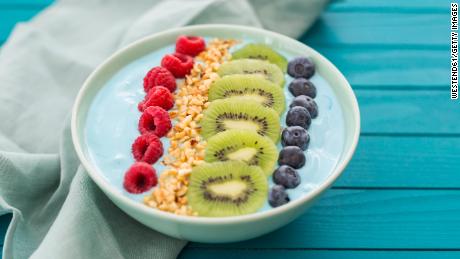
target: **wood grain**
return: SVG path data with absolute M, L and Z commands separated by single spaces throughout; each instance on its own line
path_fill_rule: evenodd
M 357 150 L 351 162 L 343 174 L 334 185 L 335 187 L 392 188 L 460 188 L 460 138 L 440 137 L 414 137 L 408 136 L 404 137 L 384 136 L 361 136 Z
M 191 247 L 220 248 L 269 249 L 280 248 L 299 249 L 303 248 L 342 249 L 460 249 L 460 240 L 458 236 L 460 229 L 460 202 L 460 191 L 397 190 L 337 190 L 333 189 L 328 191 L 315 206 L 294 222 L 279 230 L 260 238 L 244 242 L 228 244 L 218 244 L 214 245 L 194 243 L 190 244 Z M 1 216 L 1 225 L 5 225 L 5 216 Z
M 386 12 L 399 13 L 397 12 L 437 13 L 441 12 L 446 13 L 450 12 L 450 1 L 446 0 L 423 0 L 411 1 L 389 0 L 371 0 L 373 1 L 365 0 L 335 0 L 329 5 L 328 11 L 332 12 L 337 11 L 345 12 L 364 11 L 368 12 L 375 11 L 381 13 Z
M 448 46 L 450 34 L 448 22 L 450 18 L 450 12 L 442 13 L 438 13 L 427 15 L 423 13 L 389 13 L 367 12 L 325 12 L 317 23 L 301 40 L 314 47 L 329 45 L 334 45 L 348 44 L 357 46 L 370 44 L 408 46 L 419 46 L 435 45 Z
M 412 48 L 392 47 L 384 48 L 380 46 L 342 46 L 331 47 L 317 47 L 316 49 L 338 67 L 350 83 L 355 88 L 361 88 L 366 87 L 376 89 L 384 87 L 391 89 L 400 88 L 410 90 L 414 90 L 431 88 L 442 89 L 447 89 L 450 83 L 449 78 L 449 73 L 450 69 L 449 62 L 446 62 L 446 57 L 450 56 L 448 46 L 440 48 L 425 47 L 417 48 Z
M 458 102 L 450 100 L 448 88 L 446 91 L 421 91 L 399 90 L 384 91 L 380 90 L 359 90 L 355 91 L 357 96 L 361 112 L 362 130 L 363 133 L 402 133 L 435 134 L 460 134 L 460 115 Z
M 302 216 L 287 226 L 266 236 L 245 242 L 213 245 L 194 243 L 190 246 L 212 248 L 223 247 L 230 248 L 322 248 L 347 249 L 351 248 L 360 249 L 364 248 L 381 249 L 460 249 L 460 240 L 458 236 L 460 229 L 460 191 L 396 190 L 333 190 L 328 191 L 315 205 Z
M 215 258 L 224 259 L 247 259 L 245 258 L 256 259 L 260 258 L 267 259 L 283 258 L 296 259 L 319 259 L 317 258 L 326 259 L 348 258 L 353 259 L 367 259 L 371 258 L 376 259 L 386 259 L 390 258 L 395 259 L 411 259 L 415 258 L 424 259 L 428 258 L 447 259 L 456 259 L 460 258 L 460 251 L 365 251 L 347 250 L 343 251 L 337 250 L 320 251 L 302 250 L 250 250 L 228 249 L 207 249 L 185 248 L 178 257 L 180 259 L 194 258 L 207 259 Z

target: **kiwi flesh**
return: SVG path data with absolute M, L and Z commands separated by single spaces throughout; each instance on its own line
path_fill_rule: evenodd
M 285 57 L 284 57 L 265 44 L 257 43 L 249 43 L 240 49 L 232 53 L 232 59 L 256 59 L 265 60 L 269 62 L 278 66 L 282 70 L 280 71 L 286 72 L 288 63 Z
M 268 182 L 264 173 L 258 166 L 250 166 L 243 162 L 239 161 L 227 161 L 223 162 L 205 163 L 193 168 L 191 173 L 187 196 L 188 202 L 193 211 L 197 212 L 199 216 L 217 217 L 234 216 L 252 213 L 257 211 L 263 206 L 267 199 L 268 191 Z
M 243 130 L 226 130 L 228 131 L 221 132 L 208 139 L 205 154 L 205 161 L 208 162 L 235 160 L 242 161 L 253 166 L 259 166 L 267 176 L 271 175 L 278 157 L 278 151 L 271 139 L 261 136 L 253 131 Z
M 201 134 L 207 139 L 222 131 L 234 129 L 251 130 L 263 136 L 267 136 L 275 142 L 277 142 L 280 134 L 280 123 L 278 115 L 275 110 L 263 106 L 259 103 L 255 101 L 251 101 L 234 99 L 220 99 L 212 102 L 205 111 L 201 123 Z
M 234 75 L 230 75 L 217 79 L 211 86 L 209 92 L 209 100 L 213 101 L 217 99 L 232 98 L 237 98 L 256 101 L 267 107 L 272 108 L 280 114 L 284 111 L 285 105 L 285 99 L 283 91 L 280 87 L 258 75 L 240 75 L 236 74 Z
M 254 59 L 237 59 L 225 63 L 220 66 L 217 72 L 221 77 L 228 75 L 237 74 L 257 74 L 262 76 L 280 86 L 283 87 L 285 82 L 284 74 L 279 67 L 266 61 Z

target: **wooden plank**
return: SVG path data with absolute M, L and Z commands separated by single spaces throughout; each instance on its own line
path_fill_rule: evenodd
M 0 9 L 0 16 L 2 21 L 0 23 L 0 45 L 5 42 L 15 25 L 19 22 L 26 21 L 30 19 L 43 9 L 41 8 L 28 8 L 26 9 Z
M 444 91 L 419 91 L 395 90 L 389 91 L 359 90 L 355 91 L 359 102 L 361 114 L 362 128 L 362 133 L 396 133 L 437 134 L 460 134 L 460 115 L 458 103 L 450 99 L 448 90 Z
M 12 8 L 12 7 L 17 8 L 21 8 L 40 7 L 44 7 L 54 2 L 54 0 L 0 0 L 0 8 Z
M 248 258 L 255 259 L 259 258 L 268 259 L 282 258 L 297 259 L 319 258 L 324 259 L 350 258 L 357 259 L 367 259 L 371 258 L 376 259 L 386 259 L 390 258 L 395 259 L 408 259 L 419 258 L 421 259 L 428 258 L 449 259 L 460 258 L 460 251 L 377 251 L 335 250 L 320 251 L 310 250 L 257 250 L 221 249 L 203 249 L 186 247 L 181 253 L 178 258 L 181 259 L 194 258 L 207 259 L 216 258 L 223 259 Z
M 458 216 L 460 212 L 460 191 L 392 190 L 333 190 L 328 191 L 313 208 L 291 224 L 279 230 L 260 238 L 244 242 L 229 244 L 206 244 L 192 243 L 190 247 L 225 248 L 284 248 L 297 249 L 301 248 L 338 249 L 449 249 L 460 249 L 460 242 L 458 235 L 460 228 L 460 220 Z
M 348 258 L 365 259 L 369 258 L 380 259 L 385 259 L 389 258 L 398 259 L 426 258 L 451 259 L 456 259 L 460 257 L 460 252 L 454 251 L 361 251 L 339 250 L 320 251 L 302 250 L 297 250 L 293 251 L 289 250 L 266 250 L 214 249 L 207 249 L 193 248 L 185 247 L 178 256 L 179 259 L 194 258 L 200 258 L 204 259 L 209 258 L 219 258 L 223 259 L 246 258 L 262 258 L 266 259 L 277 258 L 287 258 L 298 259 L 318 258 L 327 259 Z M 0 244 L 0 258 L 2 258 L 2 247 Z
M 326 57 L 338 67 L 349 81 L 352 86 L 356 87 L 360 87 L 364 86 L 374 88 L 380 87 L 413 89 L 424 88 L 447 88 L 450 84 L 449 77 L 450 65 L 445 58 L 450 56 L 448 46 L 441 48 L 433 48 L 427 47 L 417 48 L 402 48 L 398 47 L 382 48 L 382 46 L 373 46 L 357 47 L 349 46 L 323 47 L 319 46 L 317 50 Z
M 445 22 L 450 20 L 450 12 L 439 14 L 407 13 L 387 13 L 365 12 L 326 12 L 321 17 L 316 24 L 301 40 L 315 47 L 327 45 L 336 45 L 347 44 L 359 46 L 371 44 L 386 45 L 409 46 L 418 46 L 437 45 L 448 46 L 450 34 L 450 26 Z
M 334 187 L 393 188 L 460 188 L 460 138 L 440 137 L 414 137 L 408 136 L 404 137 L 384 136 L 377 137 L 373 136 L 362 136 L 356 152 L 352 160 L 346 170 L 336 183 Z
M 332 189 L 327 192 L 314 207 L 294 222 L 279 230 L 257 239 L 239 243 L 214 245 L 194 243 L 190 247 L 227 248 L 313 248 L 336 249 L 348 248 L 363 249 L 384 249 L 388 248 L 409 249 L 460 249 L 460 241 L 457 236 L 460 229 L 460 220 L 458 216 L 460 212 L 460 191 L 393 190 L 338 190 Z M 0 219 L 4 220 L 4 215 Z
M 228 244 L 208 244 L 192 243 L 190 247 L 225 248 L 290 248 L 363 249 L 460 249 L 460 241 L 458 235 L 460 228 L 460 191 L 392 190 L 339 190 L 331 189 L 319 201 L 319 202 L 297 220 L 283 228 L 265 236 L 250 241 Z
M 339 11 L 344 12 L 361 11 L 392 12 L 424 12 L 428 13 L 443 12 L 450 12 L 450 0 L 423 0 L 411 1 L 389 0 L 371 0 L 373 1 L 365 0 L 334 0 L 329 6 L 327 10 L 332 12 Z

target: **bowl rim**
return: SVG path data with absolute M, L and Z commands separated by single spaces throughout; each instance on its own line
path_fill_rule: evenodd
M 84 82 L 77 96 L 72 110 L 71 125 L 72 141 L 79 159 L 90 177 L 113 202 L 114 197 L 125 206 L 130 207 L 141 213 L 180 223 L 202 224 L 206 225 L 213 224 L 229 224 L 245 222 L 256 221 L 281 214 L 294 209 L 300 206 L 318 196 L 328 188 L 341 174 L 350 161 L 356 149 L 360 133 L 360 114 L 357 99 L 349 83 L 340 71 L 325 57 L 310 47 L 302 43 L 311 52 L 323 59 L 327 70 L 331 71 L 331 73 L 336 74 L 344 87 L 343 91 L 350 102 L 351 106 L 351 112 L 355 117 L 355 123 L 351 127 L 355 129 L 351 141 L 350 148 L 342 150 L 342 155 L 343 159 L 339 160 L 337 164 L 328 178 L 312 190 L 301 197 L 282 206 L 265 211 L 261 211 L 244 215 L 224 217 L 198 217 L 178 215 L 153 208 L 147 206 L 142 203 L 133 200 L 123 195 L 99 174 L 90 161 L 85 157 L 78 133 L 77 120 L 81 105 L 94 79 L 104 67 L 109 66 L 116 57 L 122 53 L 143 44 L 156 38 L 160 38 L 170 34 L 178 34 L 188 30 L 207 30 L 214 29 L 237 30 L 241 32 L 252 34 L 252 33 L 263 34 L 268 37 L 277 38 L 282 41 L 298 41 L 287 36 L 274 32 L 258 28 L 238 25 L 216 24 L 205 24 L 203 25 L 194 25 L 181 27 L 167 30 L 147 36 L 135 41 L 116 51 L 95 68 Z

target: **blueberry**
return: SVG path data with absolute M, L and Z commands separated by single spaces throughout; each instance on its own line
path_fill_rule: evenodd
M 306 129 L 311 125 L 311 116 L 307 109 L 303 107 L 299 106 L 295 106 L 288 111 L 286 118 L 286 122 L 287 126 L 300 126 Z
M 296 97 L 295 97 L 290 105 L 290 108 L 297 106 L 301 106 L 307 109 L 309 112 L 312 118 L 316 118 L 318 115 L 318 107 L 316 103 L 313 98 L 310 97 L 305 95 L 300 95 Z
M 287 146 L 282 149 L 279 154 L 278 160 L 278 164 L 281 165 L 288 165 L 296 169 L 300 168 L 305 165 L 306 159 L 303 150 L 296 146 Z
M 303 150 L 307 150 L 310 140 L 310 138 L 308 132 L 303 128 L 299 126 L 293 126 L 283 129 L 281 137 L 281 142 L 283 147 L 288 146 L 297 146 Z
M 312 82 L 307 79 L 303 78 L 296 78 L 290 83 L 288 88 L 289 90 L 294 96 L 305 95 L 315 98 L 317 94 L 317 92 L 316 88 Z
M 298 78 L 302 77 L 307 79 L 313 76 L 315 72 L 315 67 L 313 63 L 309 58 L 303 57 L 297 57 L 289 62 L 288 65 L 288 74 L 293 77 Z
M 275 171 L 273 175 L 273 181 L 277 184 L 284 186 L 286 188 L 293 188 L 297 187 L 300 183 L 301 179 L 298 173 L 295 169 L 291 167 L 286 165 L 283 165 L 278 168 Z
M 269 204 L 273 207 L 277 207 L 285 204 L 289 202 L 290 200 L 288 195 L 284 187 L 280 185 L 276 185 L 272 187 L 269 194 Z

